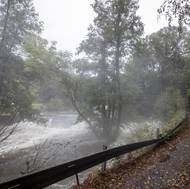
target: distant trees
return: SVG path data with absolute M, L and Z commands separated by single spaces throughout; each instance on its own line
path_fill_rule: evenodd
M 159 75 L 161 87 L 163 90 L 167 87 L 172 86 L 176 87 L 180 87 L 179 80 L 178 82 L 180 71 L 179 73 L 180 69 L 184 67 L 185 62 L 184 58 L 183 53 L 185 50 L 187 36 L 189 35 L 187 31 L 186 35 L 188 35 L 182 39 L 178 38 L 178 32 L 177 27 L 174 27 L 170 28 L 166 27 L 155 33 L 150 35 L 149 40 L 150 48 L 152 49 L 152 53 L 154 57 L 156 60 L 155 65 L 156 63 L 158 73 Z
M 24 40 L 23 39 L 29 34 L 35 32 L 39 33 L 42 29 L 42 23 L 38 20 L 38 16 L 35 12 L 34 6 L 32 0 L 1 0 L 0 5 L 0 29 L 1 49 L 3 45 L 9 52 L 15 50 L 19 47 L 20 47 Z
M 149 117 L 152 113 L 152 116 L 157 114 L 160 118 L 169 119 L 173 115 L 175 115 L 170 112 L 175 112 L 181 109 L 184 109 L 184 100 L 186 97 L 186 92 L 188 83 L 189 83 L 187 78 L 189 73 L 189 54 L 188 50 L 189 46 L 189 31 L 183 28 L 184 31 L 180 39 L 178 36 L 178 27 L 165 27 L 157 32 L 152 34 L 141 41 L 135 50 L 132 58 L 132 62 L 127 66 L 126 73 L 126 77 L 130 78 L 133 73 L 133 81 L 131 81 L 133 86 L 137 85 L 139 87 L 136 87 L 141 95 L 136 97 L 137 103 L 141 106 L 136 108 L 140 114 L 148 113 Z M 170 106 L 172 108 L 166 113 L 160 113 L 164 108 L 164 103 L 166 107 Z M 168 104 L 172 103 L 178 108 L 173 108 Z M 173 99 L 173 94 L 177 94 L 175 100 L 171 100 Z M 158 106 L 159 102 L 161 104 Z M 181 104 L 181 107 L 178 105 Z
M 36 35 L 31 35 L 26 38 L 23 47 L 24 52 L 25 56 L 25 72 L 28 77 L 28 83 L 30 83 L 30 89 L 31 93 L 35 98 L 32 104 L 41 105 L 45 108 L 41 108 L 41 110 L 48 110 L 52 111 L 61 110 L 65 104 L 65 107 L 70 104 L 68 98 L 64 97 L 66 96 L 65 89 L 61 83 L 62 79 L 62 75 L 66 75 L 67 71 L 70 70 L 71 63 L 71 54 L 67 52 L 62 52 L 57 50 L 55 42 L 50 43 L 46 40 Z
M 1 0 L 0 3 L 0 114 L 7 114 L 14 115 L 18 112 L 22 118 L 30 115 L 31 113 L 31 96 L 25 73 L 24 69 L 24 62 L 23 58 L 19 54 L 21 53 L 23 41 L 26 36 L 33 32 L 38 32 L 42 29 L 41 24 L 38 20 L 38 16 L 35 12 L 32 0 Z
M 185 26 L 189 28 L 190 24 L 190 1 L 188 0 L 176 0 L 178 1 L 172 0 L 165 0 L 161 7 L 158 9 L 158 13 L 162 15 L 163 14 L 165 15 L 168 20 L 169 25 L 171 26 L 171 23 L 176 20 L 178 21 L 178 31 L 179 37 L 180 39 L 184 31 L 183 32 L 184 26 Z M 190 103 L 189 98 L 190 100 L 189 92 L 190 84 L 188 83 L 185 84 L 186 90 L 186 96 L 187 112 L 190 112 Z M 187 52 L 189 53 L 189 48 Z M 185 73 L 186 77 L 188 76 Z M 189 65 L 188 68 L 189 70 Z

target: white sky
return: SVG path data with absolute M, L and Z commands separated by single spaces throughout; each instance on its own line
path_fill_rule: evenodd
M 90 4 L 92 4 L 93 0 L 34 0 L 34 5 L 35 3 L 36 10 L 39 14 L 40 18 L 44 23 L 44 31 L 42 34 L 43 37 L 50 41 L 54 40 L 58 42 L 57 45 L 59 50 L 67 50 L 75 54 L 75 50 L 79 45 L 79 44 L 83 39 L 87 33 L 87 29 L 89 25 L 93 20 L 94 14 Z M 167 24 L 164 19 L 160 20 L 157 19 L 158 14 L 157 13 L 157 8 L 162 4 L 163 0 L 139 0 L 140 7 L 137 13 L 142 17 L 142 21 L 145 25 L 145 34 L 149 34 L 156 31 L 160 28 Z

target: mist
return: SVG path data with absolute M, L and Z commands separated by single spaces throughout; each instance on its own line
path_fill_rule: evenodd
M 188 104 L 190 93 L 190 66 L 189 62 L 190 34 L 187 22 L 188 15 L 184 15 L 184 21 L 173 16 L 169 6 L 168 10 L 171 14 L 167 15 L 166 20 L 151 26 L 144 22 L 154 11 L 156 16 L 165 18 L 165 6 L 161 0 L 153 7 L 148 7 L 136 0 L 111 0 L 105 1 L 101 0 L 91 1 L 92 6 L 89 10 L 89 2 L 85 1 L 74 6 L 72 10 L 63 8 L 71 16 L 62 18 L 63 14 L 57 4 L 50 4 L 50 2 L 29 0 L 21 1 L 1 0 L 0 5 L 0 165 L 1 173 L 0 182 L 4 182 L 21 176 L 26 175 L 76 159 L 102 151 L 105 146 L 109 149 L 126 144 L 157 138 L 156 133 L 158 129 L 163 135 L 183 119 L 189 110 Z M 54 188 L 70 188 L 73 184 L 73 178 L 68 179 L 52 186 Z M 80 174 L 83 181 L 92 170 Z M 76 13 L 83 5 L 85 6 L 78 17 Z M 67 32 L 62 33 L 65 27 Z M 152 9 L 148 14 L 147 9 Z M 114 162 L 108 165 L 113 166 Z M 72 28 L 67 28 L 70 24 Z

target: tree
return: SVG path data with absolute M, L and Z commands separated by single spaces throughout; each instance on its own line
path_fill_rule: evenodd
M 153 109 L 153 105 L 155 101 L 155 94 L 160 93 L 158 74 L 156 71 L 156 66 L 155 59 L 148 41 L 148 37 L 139 40 L 134 49 L 130 60 L 124 69 L 124 73 L 122 79 L 122 87 L 123 93 L 125 97 L 124 102 L 124 107 L 126 115 L 126 118 L 134 120 L 134 119 L 138 119 L 139 116 L 147 118 L 154 115 Z
M 177 88 L 177 84 L 180 87 L 177 80 L 176 79 L 179 74 L 180 74 L 179 70 L 184 66 L 185 62 L 183 57 L 184 47 L 185 42 L 184 39 L 179 39 L 178 37 L 177 30 L 178 32 L 177 27 L 171 27 L 173 28 L 166 27 L 155 33 L 151 35 L 150 34 L 149 40 L 150 48 L 152 49 L 152 53 L 156 61 L 155 63 L 157 66 L 157 70 L 159 74 L 160 82 L 160 86 L 162 91 L 167 87 L 172 86 L 176 86 Z
M 178 1 L 172 0 L 165 0 L 161 7 L 158 9 L 158 13 L 161 14 L 165 14 L 168 19 L 168 22 L 170 26 L 172 22 L 172 21 L 176 19 L 178 20 L 178 29 L 179 37 L 181 37 L 181 35 L 183 32 L 183 27 L 184 25 L 188 27 L 189 27 L 190 23 L 190 2 L 187 0 L 176 0 Z M 190 93 L 188 93 L 190 86 L 189 84 L 186 89 L 186 94 L 187 104 L 190 104 L 188 94 Z M 189 111 L 190 107 L 187 107 L 187 114 Z
M 163 115 L 173 115 L 171 112 L 179 111 L 183 108 L 178 108 L 178 105 L 173 109 L 179 98 L 176 98 L 176 103 L 174 99 L 168 100 L 170 97 L 173 98 L 170 94 L 175 93 L 183 99 L 186 95 L 186 90 L 189 83 L 188 79 L 189 71 L 189 39 L 189 31 L 185 28 L 183 28 L 183 32 L 180 39 L 178 36 L 178 28 L 173 26 L 174 27 L 165 27 L 141 40 L 136 47 L 133 52 L 131 63 L 128 64 L 126 69 L 124 78 L 128 86 L 129 91 L 133 92 L 134 101 L 132 106 L 135 110 L 135 114 L 139 115 L 156 117 L 154 116 L 157 115 L 159 119 L 163 117 Z M 159 106 L 160 111 L 156 111 L 156 108 L 161 101 L 163 106 L 165 102 L 165 106 L 169 107 L 165 109 L 167 111 L 157 114 L 165 108 Z M 168 89 L 172 88 L 172 92 L 168 93 Z M 171 101 L 174 105 L 173 107 L 169 104 Z M 166 94 L 168 94 L 166 99 Z
M 183 28 L 184 25 L 189 26 L 190 22 L 190 4 L 189 0 L 164 0 L 164 2 L 158 10 L 158 13 L 161 14 L 165 14 L 169 24 L 170 26 L 174 20 L 177 19 L 179 27 L 179 32 L 181 32 Z
M 17 50 L 23 44 L 25 36 L 34 32 L 35 33 L 39 33 L 42 29 L 42 24 L 43 23 L 38 20 L 38 16 L 35 11 L 33 3 L 33 0 L 1 0 L 0 3 L 0 47 L 6 48 L 6 51 L 11 52 Z
M 25 73 L 27 76 L 28 83 L 30 83 L 30 90 L 34 97 L 35 96 L 34 102 L 37 104 L 42 104 L 45 110 L 56 110 L 56 105 L 58 110 L 59 109 L 63 108 L 63 104 L 67 108 L 66 106 L 70 106 L 70 103 L 65 93 L 66 93 L 62 83 L 61 83 L 63 75 L 67 75 L 69 77 L 72 62 L 71 59 L 71 54 L 68 52 L 61 52 L 56 49 L 56 42 L 47 43 L 48 41 L 36 35 L 30 35 L 25 41 L 23 48 L 25 55 Z M 51 106 L 54 105 L 54 107 Z
M 20 0 L 22 1 L 14 0 L 1 0 L 0 3 L 0 71 L 0 104 L 1 108 L 0 110 L 0 114 L 7 114 L 14 115 L 19 113 L 21 117 L 25 117 L 32 113 L 31 108 L 31 104 L 32 100 L 28 85 L 26 82 L 26 76 L 24 70 L 24 62 L 23 58 L 19 54 L 22 49 L 22 45 L 25 37 L 33 32 L 38 32 L 42 30 L 41 23 L 38 19 L 38 16 L 35 12 L 32 0 Z
M 94 25 L 89 26 L 89 32 L 86 40 L 82 42 L 79 48 L 79 52 L 84 52 L 87 56 L 88 61 L 87 65 L 91 65 L 93 69 L 87 71 L 91 80 L 94 80 L 97 86 L 93 93 L 89 94 L 94 99 L 90 105 L 91 113 L 90 120 L 93 120 L 93 125 L 97 125 L 102 130 L 102 134 L 109 142 L 115 139 L 122 121 L 122 104 L 121 83 L 120 79 L 122 70 L 127 58 L 141 35 L 143 31 L 143 25 L 140 21 L 140 18 L 136 14 L 138 7 L 138 2 L 131 0 L 113 0 L 103 1 L 95 0 L 93 7 L 94 10 L 97 15 L 94 20 Z
M 180 111 L 184 110 L 184 99 L 181 94 L 180 90 L 175 88 L 169 87 L 156 99 L 155 108 L 155 113 L 157 113 L 159 115 L 160 119 L 164 120 L 168 120 L 172 119 L 174 115 Z

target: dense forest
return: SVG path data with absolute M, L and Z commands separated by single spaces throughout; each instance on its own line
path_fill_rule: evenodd
M 18 120 L 35 118 L 40 112 L 47 111 L 63 111 L 72 109 L 78 113 L 78 121 L 85 120 L 97 136 L 107 138 L 108 142 L 114 141 L 118 134 L 120 128 L 125 123 L 132 120 L 153 118 L 167 121 L 178 115 L 183 113 L 187 107 L 187 101 L 190 96 L 190 32 L 188 28 L 189 22 L 189 1 L 165 1 L 158 11 L 160 15 L 166 14 L 168 19 L 169 25 L 150 35 L 146 36 L 144 33 L 144 26 L 141 20 L 137 13 L 139 6 L 137 0 L 95 0 L 92 7 L 96 15 L 93 23 L 89 26 L 87 34 L 77 49 L 77 55 L 73 56 L 70 52 L 57 50 L 55 41 L 49 42 L 41 37 L 41 33 L 43 30 L 43 22 L 39 21 L 38 15 L 35 10 L 32 0 L 0 0 L 0 113 L 1 117 L 8 116 Z M 178 22 L 177 26 L 172 25 L 174 17 Z

